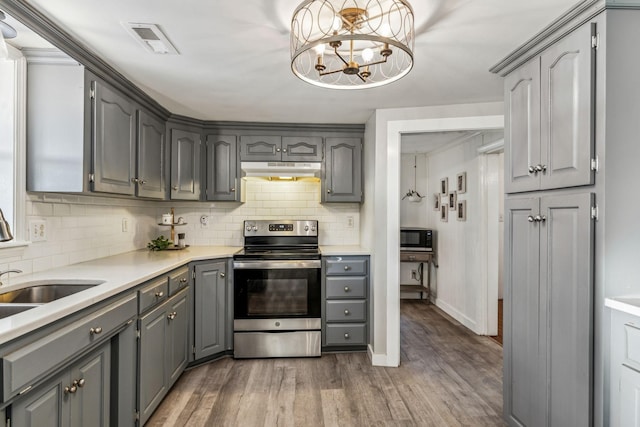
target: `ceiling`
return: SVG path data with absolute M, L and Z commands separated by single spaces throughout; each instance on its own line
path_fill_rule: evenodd
M 488 69 L 572 6 L 577 0 L 411 0 L 416 20 L 415 65 L 410 74 L 399 81 L 383 87 L 351 91 L 340 91 L 315 87 L 300 80 L 290 71 L 289 24 L 292 13 L 301 0 L 264 0 L 220 1 L 184 0 L 178 3 L 165 0 L 28 0 L 31 4 L 109 63 L 171 112 L 205 120 L 311 123 L 364 123 L 376 109 L 500 101 L 502 97 L 502 80 Z M 179 51 L 180 55 L 155 55 L 145 50 L 123 27 L 126 22 L 157 24 Z

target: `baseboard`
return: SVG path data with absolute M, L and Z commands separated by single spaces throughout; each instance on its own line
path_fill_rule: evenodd
M 385 353 L 379 353 L 377 354 L 373 352 L 371 345 L 368 345 L 367 353 L 368 353 L 370 359 L 373 366 L 394 367 L 399 367 L 395 364 L 389 364 L 388 359 L 388 355 Z
M 465 315 L 447 303 L 437 298 L 434 304 L 447 314 L 475 333 L 478 334 L 476 322 Z

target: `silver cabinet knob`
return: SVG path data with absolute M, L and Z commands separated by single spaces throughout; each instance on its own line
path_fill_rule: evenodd
M 287 152 L 287 149 L 285 148 L 281 150 L 285 153 Z
M 282 149 L 278 148 L 277 147 L 276 152 L 281 152 L 281 150 Z
M 82 378 L 73 382 L 75 383 L 73 384 L 77 384 L 77 386 L 81 388 L 84 387 L 85 383 L 85 380 L 86 379 Z
M 77 389 L 78 388 L 74 385 L 70 386 L 72 387 L 66 386 L 64 389 L 64 393 L 67 394 L 71 394 L 76 393 Z
M 349 339 L 350 337 L 349 333 L 345 333 L 344 336 L 345 339 Z
M 162 291 L 158 291 L 160 292 L 156 292 L 155 295 L 156 298 L 160 298 L 164 296 L 164 292 Z
M 227 275 L 223 272 L 219 274 L 221 275 L 220 276 L 221 278 L 225 278 L 226 276 Z
M 97 327 L 93 328 L 92 326 L 89 331 L 90 335 L 97 335 L 102 333 L 103 329 L 101 327 Z
M 527 218 L 528 222 L 534 222 L 535 218 L 533 216 L 529 215 Z
M 142 185 L 146 184 L 146 180 L 139 180 L 139 184 Z
M 331 194 L 331 189 L 327 189 L 327 193 L 330 194 Z
M 175 191 L 177 191 L 179 187 L 177 185 L 173 185 L 175 186 L 172 186 L 172 189 Z
M 180 283 L 184 284 L 187 283 L 187 278 L 181 278 L 180 281 Z
M 174 320 L 177 316 L 177 312 L 174 311 L 170 313 L 167 315 L 167 317 L 169 320 Z
M 350 288 L 347 286 L 344 287 L 344 292 L 346 293 L 350 292 Z
M 131 178 L 131 182 L 133 183 L 137 183 L 139 182 L 138 178 Z
M 529 166 L 528 168 L 528 172 L 530 173 L 534 173 L 536 172 L 536 168 L 533 166 Z
M 230 191 L 230 192 L 234 192 L 237 190 L 235 188 L 231 188 Z
M 546 172 L 547 167 L 546 165 L 538 164 L 535 168 L 536 172 Z
M 350 266 L 346 265 L 345 264 L 344 269 L 345 271 L 349 271 L 351 268 Z
M 345 309 L 344 312 L 345 315 L 349 315 L 350 313 L 351 312 L 347 309 Z

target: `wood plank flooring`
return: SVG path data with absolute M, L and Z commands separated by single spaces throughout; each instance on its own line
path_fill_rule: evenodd
M 449 318 L 433 305 L 417 300 L 402 300 L 401 305 L 401 366 L 397 368 L 372 367 L 366 353 L 327 354 L 319 358 L 237 360 L 226 358 L 191 369 L 184 373 L 149 421 L 146 426 L 449 426 L 502 426 L 502 348 L 492 339 L 475 335 Z

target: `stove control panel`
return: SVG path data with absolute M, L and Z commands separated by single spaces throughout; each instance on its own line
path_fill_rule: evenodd
M 244 223 L 244 237 L 253 236 L 318 236 L 318 220 L 279 220 L 275 221 L 271 220 L 246 220 Z

